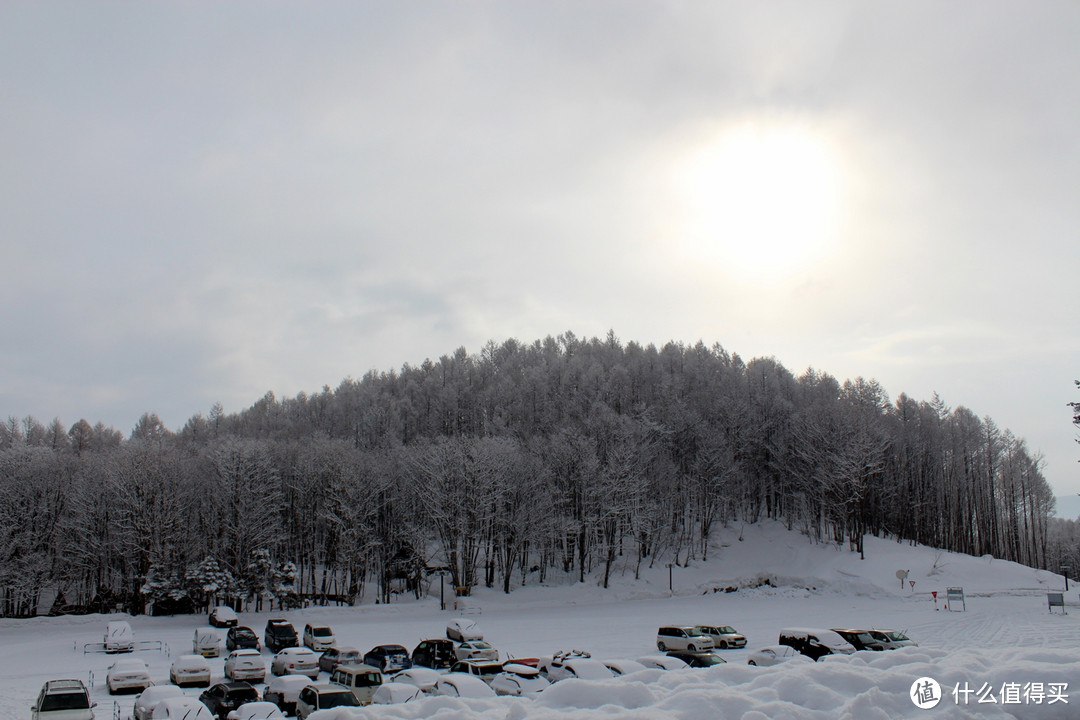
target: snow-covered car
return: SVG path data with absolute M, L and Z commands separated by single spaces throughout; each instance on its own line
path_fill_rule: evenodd
M 684 661 L 688 667 L 695 668 L 702 668 L 725 664 L 727 663 L 722 657 L 715 653 L 710 651 L 668 651 L 667 656 Z
M 661 626 L 658 630 L 656 638 L 657 649 L 661 652 L 665 652 L 669 650 L 688 650 L 693 651 L 701 649 L 712 649 L 713 641 L 709 636 L 701 634 L 694 626 Z
M 217 631 L 212 627 L 198 627 L 194 632 L 192 644 L 192 653 L 198 654 L 207 657 L 218 657 L 220 654 L 221 640 Z
M 489 686 L 499 695 L 520 696 L 530 696 L 538 694 L 550 685 L 549 681 L 541 675 L 538 669 L 531 666 L 508 662 L 503 665 L 503 671 L 490 680 Z
M 231 681 L 218 683 L 204 691 L 199 695 L 199 700 L 206 705 L 219 720 L 225 720 L 228 713 L 244 704 L 261 700 L 257 690 L 249 683 L 245 681 Z
M 226 720 L 284 720 L 285 717 L 280 708 L 276 705 L 270 702 L 262 701 L 256 701 L 243 704 L 235 710 L 229 712 L 226 717 Z
M 539 668 L 542 674 L 552 683 L 568 678 L 591 679 L 606 679 L 614 676 L 614 672 L 598 660 L 592 659 L 588 652 L 576 650 L 558 652 L 554 656 L 541 658 Z
M 375 667 L 384 672 L 393 672 L 410 668 L 412 664 L 405 646 L 389 644 L 374 647 L 364 655 L 363 660 L 364 664 Z
M 460 643 L 455 649 L 455 655 L 458 660 L 487 660 L 496 661 L 500 658 L 498 650 L 488 643 L 482 640 L 473 640 Z
M 76 679 L 48 680 L 43 686 L 35 703 L 31 708 L 31 720 L 94 720 L 94 713 L 92 709 L 96 704 L 91 702 L 88 691 L 82 682 Z
M 108 691 L 111 695 L 123 690 L 134 690 L 143 691 L 152 684 L 148 667 L 144 660 L 133 658 L 126 658 L 115 661 L 109 668 L 106 677 Z
M 372 698 L 372 703 L 377 704 L 398 704 L 406 702 L 422 697 L 423 694 L 420 688 L 411 684 L 395 682 L 381 684 L 375 691 Z
M 651 668 L 665 670 L 676 670 L 689 668 L 689 665 L 685 661 L 673 656 L 664 654 L 666 655 L 650 655 L 637 658 L 638 662 L 647 668 Z
M 216 606 L 208 612 L 208 622 L 211 626 L 218 627 L 234 627 L 238 625 L 238 617 L 235 611 L 231 607 L 225 606 Z
M 173 662 L 170 668 L 170 682 L 181 687 L 191 685 L 209 687 L 211 680 L 211 671 L 206 658 L 201 655 L 190 654 L 178 656 Z
M 473 640 L 483 640 L 483 635 L 475 621 L 465 618 L 459 618 L 449 621 L 446 628 L 446 637 L 451 640 L 458 642 L 463 642 Z
M 180 687 L 170 684 L 150 686 L 135 698 L 133 713 L 133 720 L 150 720 L 155 706 L 164 699 L 172 697 L 184 697 L 184 692 Z
M 305 675 L 313 680 L 318 677 L 319 671 L 318 655 L 309 648 L 302 647 L 300 648 L 286 648 L 277 653 L 273 658 L 271 664 L 271 671 L 273 675 L 280 676 L 292 674 Z
M 195 698 L 185 697 L 170 697 L 162 700 L 156 704 L 151 716 L 152 720 L 215 720 L 214 715 L 205 704 Z
M 266 665 L 259 651 L 251 649 L 239 649 L 231 652 L 224 663 L 224 676 L 231 680 L 245 680 L 251 682 L 260 683 L 264 681 L 266 673 Z
M 336 642 L 335 636 L 330 626 L 306 624 L 303 633 L 302 641 L 303 645 L 314 651 L 319 652 L 334 646 Z
M 413 667 L 399 672 L 395 674 L 391 678 L 393 682 L 413 685 L 424 692 L 429 692 L 433 689 L 435 684 L 442 674 L 431 668 L 413 665 Z
M 438 670 L 449 668 L 456 660 L 455 647 L 453 640 L 438 638 L 422 640 L 412 652 L 411 658 L 414 666 L 418 665 Z
M 855 648 L 834 631 L 818 628 L 805 628 L 797 627 L 782 629 L 779 634 L 779 644 L 792 646 L 798 651 L 812 659 L 817 660 L 826 655 L 835 654 L 850 654 L 855 652 Z
M 758 650 L 749 655 L 747 661 L 749 665 L 763 666 L 771 666 L 792 660 L 807 661 L 813 660 L 802 654 L 795 648 L 787 645 L 777 645 L 775 646 L 768 646 Z
M 868 630 L 856 629 L 833 628 L 833 631 L 837 633 L 857 650 L 884 651 L 885 645 L 875 638 Z
M 354 647 L 343 646 L 345 647 L 332 647 L 328 649 L 320 655 L 318 662 L 319 670 L 332 673 L 334 669 L 340 665 L 356 665 L 363 664 L 363 656 L 360 650 Z
M 746 637 L 738 632 L 731 626 L 698 625 L 693 628 L 697 634 L 709 637 L 713 642 L 713 647 L 722 649 L 733 648 L 744 648 L 747 642 Z
M 902 647 L 917 646 L 917 643 L 909 638 L 904 633 L 893 630 L 869 630 L 870 634 L 886 649 L 896 649 Z
M 502 672 L 502 664 L 496 661 L 474 660 L 464 660 L 456 662 L 450 669 L 449 673 L 457 674 L 458 673 L 470 675 L 483 681 L 488 682 L 497 675 Z
M 286 714 L 295 714 L 295 709 L 298 696 L 304 687 L 312 683 L 312 679 L 304 675 L 287 675 L 275 678 L 267 685 L 263 695 L 264 700 L 275 704 Z
M 434 689 L 433 694 L 455 697 L 480 698 L 496 697 L 496 693 L 483 680 L 463 673 L 449 673 L 438 680 Z
M 635 660 L 625 659 L 609 659 L 602 662 L 611 672 L 617 676 L 626 675 L 646 669 L 646 666 Z
M 134 633 L 129 623 L 125 621 L 113 621 L 108 623 L 104 635 L 104 648 L 107 653 L 112 653 L 131 652 L 134 650 L 135 638 Z
M 381 671 L 371 666 L 362 664 L 358 665 L 339 665 L 331 675 L 331 682 L 349 690 L 362 706 L 371 703 L 375 691 L 384 681 Z
M 251 628 L 244 626 L 234 626 L 227 630 L 225 642 L 226 650 L 231 651 L 244 648 L 260 650 L 260 642 L 255 632 Z
M 301 720 L 305 720 L 311 714 L 317 711 L 335 707 L 355 707 L 361 704 L 348 689 L 336 684 L 321 683 L 319 684 L 310 684 L 300 691 L 296 705 L 296 716 Z

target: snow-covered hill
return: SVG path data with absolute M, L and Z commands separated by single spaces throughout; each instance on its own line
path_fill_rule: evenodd
M 675 672 L 647 671 L 620 680 L 560 682 L 536 700 L 431 698 L 397 707 L 367 708 L 354 716 L 372 718 L 512 719 L 679 718 L 913 718 L 927 714 L 908 698 L 912 685 L 922 676 L 937 679 L 945 696 L 932 712 L 934 717 L 1074 718 L 1080 701 L 1080 621 L 1076 588 L 1070 581 L 1070 615 L 1048 612 L 1045 592 L 1063 589 L 1062 577 L 995 559 L 963 556 L 884 539 L 865 538 L 866 559 L 835 545 L 816 543 L 774 522 L 717 531 L 708 561 L 672 568 L 669 594 L 667 566 L 642 567 L 642 579 L 635 582 L 630 558 L 618 566 L 607 591 L 593 578 L 583 584 L 551 578 L 547 587 L 527 586 L 508 595 L 481 587 L 466 603 L 492 643 L 506 656 L 537 656 L 572 647 L 590 650 L 595 657 L 630 658 L 653 653 L 657 625 L 672 623 L 731 624 L 748 636 L 750 649 L 720 651 L 730 664 L 708 670 Z M 0 717 L 25 717 L 43 681 L 59 677 L 94 678 L 99 718 L 128 717 L 133 697 L 110 698 L 103 690 L 107 656 L 81 653 L 82 643 L 100 641 L 107 616 L 0 620 Z M 309 608 L 284 614 L 299 627 L 316 620 L 332 625 L 342 643 L 363 648 L 394 641 L 411 648 L 423 637 L 440 636 L 453 611 L 439 612 L 437 584 L 433 597 L 349 608 Z M 746 656 L 752 649 L 776 643 L 778 630 L 786 625 L 878 627 L 904 629 L 920 646 L 886 653 L 863 653 L 830 661 L 764 668 L 746 666 Z M 140 639 L 162 639 L 169 653 L 143 652 L 155 679 L 166 683 L 171 657 L 189 650 L 193 627 L 204 624 L 204 617 L 130 618 Z M 966 612 L 949 612 L 931 593 L 954 585 L 965 588 Z M 243 613 L 240 621 L 261 633 L 268 613 Z M 907 570 L 915 588 L 896 579 L 896 570 Z M 221 659 L 210 661 L 217 679 L 223 674 Z

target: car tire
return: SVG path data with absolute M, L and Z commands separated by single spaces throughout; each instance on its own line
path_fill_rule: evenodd
M 661 642 L 657 642 L 657 647 L 660 652 L 666 652 L 666 647 L 665 643 Z
M 690 643 L 692 644 L 688 644 L 687 649 L 690 652 L 696 652 L 696 648 L 694 644 Z
M 748 663 L 750 665 L 756 666 L 758 664 L 753 660 L 749 660 Z

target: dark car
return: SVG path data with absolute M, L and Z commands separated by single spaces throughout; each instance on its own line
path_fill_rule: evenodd
M 364 664 L 362 654 L 357 648 L 351 647 L 331 647 L 324 652 L 319 658 L 319 670 L 331 673 L 339 665 L 357 665 Z
M 229 652 L 238 649 L 251 649 L 260 650 L 259 640 L 253 630 L 245 626 L 230 627 L 226 635 L 226 647 Z
M 870 631 L 857 629 L 843 629 L 833 628 L 833 631 L 837 633 L 849 643 L 857 650 L 866 650 L 881 651 L 885 649 L 884 643 L 872 635 Z
M 199 696 L 199 700 L 220 720 L 225 720 L 228 713 L 245 703 L 260 701 L 260 696 L 256 689 L 248 682 L 240 681 L 219 683 L 210 687 Z
M 725 660 L 717 654 L 711 652 L 669 651 L 666 655 L 683 660 L 690 668 L 700 668 L 714 666 L 712 665 L 726 664 Z
M 405 647 L 398 645 L 381 645 L 374 648 L 364 655 L 363 663 L 375 667 L 385 672 L 393 672 L 411 668 L 413 664 Z
M 285 648 L 299 646 L 299 640 L 295 628 L 287 621 L 283 619 L 269 619 L 264 632 L 264 643 L 267 649 L 275 653 Z
M 446 669 L 450 667 L 457 661 L 453 642 L 447 639 L 437 638 L 422 641 L 413 651 L 411 658 L 414 665 L 427 667 L 437 670 Z

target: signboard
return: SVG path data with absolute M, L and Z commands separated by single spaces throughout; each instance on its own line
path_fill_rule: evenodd
M 1053 607 L 1060 607 L 1063 614 L 1067 614 L 1065 610 L 1064 601 L 1064 593 L 1047 593 L 1049 612 L 1053 612 Z
M 959 587 L 947 587 L 946 606 L 949 611 L 966 611 L 966 603 L 964 595 L 963 588 Z

